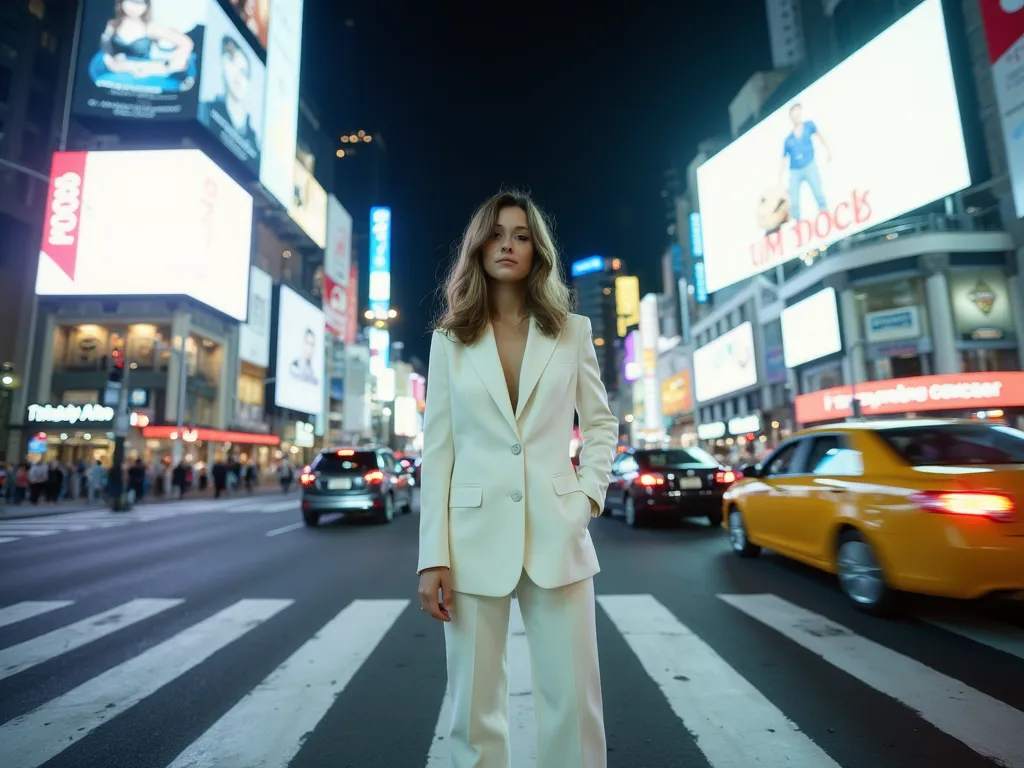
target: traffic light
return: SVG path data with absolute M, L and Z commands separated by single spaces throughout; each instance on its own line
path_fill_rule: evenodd
M 123 350 L 119 348 L 115 348 L 111 353 L 112 361 L 111 369 L 108 377 L 110 382 L 121 382 L 124 375 L 124 355 Z

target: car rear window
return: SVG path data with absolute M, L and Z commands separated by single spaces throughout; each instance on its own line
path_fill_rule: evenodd
M 643 452 L 641 459 L 641 463 L 653 469 L 668 468 L 677 468 L 694 464 L 711 467 L 719 465 L 715 458 L 699 447 L 683 449 L 676 449 L 652 452 Z
M 311 468 L 321 472 L 345 472 L 366 471 L 378 469 L 377 455 L 373 452 L 357 452 L 351 455 L 339 456 L 336 452 L 320 454 Z
M 964 424 L 898 428 L 879 430 L 877 434 L 912 466 L 978 464 L 1013 464 L 1024 463 L 1024 432 L 1000 425 Z

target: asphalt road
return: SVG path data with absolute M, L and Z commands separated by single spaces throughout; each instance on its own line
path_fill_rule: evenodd
M 100 511 L 0 523 L 0 767 L 5 768 L 261 768 L 413 768 L 445 765 L 445 679 L 442 630 L 417 610 L 414 596 L 417 514 L 402 516 L 387 526 L 341 521 L 304 529 L 294 496 L 172 503 L 121 515 Z M 751 562 L 731 556 L 723 532 L 695 524 L 631 531 L 618 519 L 601 518 L 590 524 L 604 569 L 596 580 L 609 766 L 644 768 L 904 768 L 1024 766 L 1024 604 L 955 606 L 938 601 L 914 601 L 907 618 L 879 621 L 847 607 L 830 579 L 769 554 Z M 514 767 L 535 765 L 527 643 L 514 616 L 510 646 Z

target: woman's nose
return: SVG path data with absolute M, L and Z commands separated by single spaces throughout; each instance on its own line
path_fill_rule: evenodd
M 513 244 L 511 240 L 506 240 L 502 242 L 501 250 L 504 252 L 511 252 L 512 250 Z

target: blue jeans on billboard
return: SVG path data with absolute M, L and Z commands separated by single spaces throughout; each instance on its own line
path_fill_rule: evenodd
M 812 161 L 803 167 L 790 170 L 789 181 L 789 191 L 791 203 L 791 217 L 797 221 L 801 220 L 801 209 L 800 200 L 802 187 L 805 182 L 809 186 L 817 204 L 819 212 L 827 211 L 827 205 L 816 161 Z

